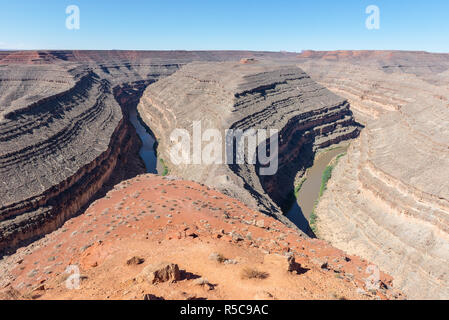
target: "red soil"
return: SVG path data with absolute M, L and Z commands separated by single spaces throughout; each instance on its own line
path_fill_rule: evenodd
M 348 255 L 323 241 L 307 239 L 275 220 L 250 209 L 240 202 L 205 186 L 190 181 L 174 180 L 153 175 L 143 175 L 118 185 L 103 198 L 92 204 L 85 213 L 66 222 L 63 227 L 0 261 L 0 298 L 49 299 L 142 299 L 146 293 L 167 299 L 191 299 L 196 298 L 221 299 L 385 299 L 402 297 L 400 293 L 391 288 L 392 278 L 380 272 L 380 289 L 368 291 L 365 283 L 371 273 L 366 271 L 369 263 L 357 257 Z M 146 265 L 164 262 L 176 263 L 183 272 L 183 280 L 172 283 L 167 282 L 155 285 L 139 281 L 138 275 Z M 70 275 L 64 271 L 70 265 L 78 266 L 83 277 L 79 289 L 67 289 L 65 279 Z M 283 255 L 288 252 L 293 255 L 301 267 L 300 272 L 288 272 L 283 258 L 274 253 Z M 268 273 L 267 279 L 241 279 L 242 272 L 246 267 Z M 221 263 L 208 258 L 215 251 L 234 263 Z M 126 260 L 136 256 L 145 260 L 141 265 L 127 265 Z M 198 277 L 206 278 L 210 284 L 198 284 Z

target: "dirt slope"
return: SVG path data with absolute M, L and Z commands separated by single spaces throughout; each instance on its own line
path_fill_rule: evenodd
M 137 299 L 149 298 L 184 299 L 380 299 L 403 297 L 400 293 L 391 288 L 392 278 L 380 272 L 379 290 L 368 291 L 366 284 L 371 274 L 368 262 L 334 248 L 324 241 L 307 239 L 273 219 L 247 208 L 242 203 L 205 186 L 192 182 L 147 174 L 120 183 L 104 198 L 93 203 L 85 213 L 66 222 L 63 227 L 0 261 L 0 286 L 1 298 L 50 299 Z M 181 272 L 179 281 L 154 284 L 142 280 L 141 273 L 146 266 L 166 261 L 178 265 Z M 68 265 L 77 265 L 82 276 L 79 290 L 66 288 L 66 281 L 69 276 L 65 271 Z M 242 273 L 249 268 L 263 273 L 260 279 L 242 278 Z M 289 272 L 286 255 L 293 255 L 297 262 L 291 265 L 297 271 Z M 127 265 L 127 260 L 133 257 L 143 263 Z

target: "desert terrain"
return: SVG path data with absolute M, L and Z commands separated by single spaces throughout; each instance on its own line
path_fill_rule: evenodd
M 120 183 L 102 199 L 96 201 L 81 215 L 68 221 L 59 229 L 0 262 L 2 292 L 0 297 L 5 299 L 166 299 L 400 299 L 403 295 L 391 287 L 392 278 L 382 272 L 378 291 L 369 288 L 368 262 L 354 256 L 350 256 L 323 241 L 308 239 L 274 219 L 250 209 L 240 202 L 206 186 L 194 182 L 147 174 Z M 68 289 L 66 283 L 70 274 L 64 270 L 71 265 L 79 266 L 81 281 L 79 289 Z M 151 272 L 155 265 L 156 270 L 167 268 L 166 278 L 153 283 Z
M 399 51 L 271 52 L 231 51 L 0 51 L 0 292 L 3 299 L 420 299 L 449 299 L 449 90 L 449 55 Z M 175 128 L 193 132 L 194 121 L 201 121 L 202 129 L 237 130 L 275 129 L 279 132 L 277 172 L 273 175 L 261 175 L 261 163 L 174 164 L 170 159 L 171 134 Z M 344 147 L 345 153 L 334 152 L 332 174 L 315 204 L 313 232 L 298 203 L 294 211 L 295 195 L 319 155 Z M 67 289 L 67 267 L 76 265 L 81 273 L 80 290 Z M 142 158 L 145 133 L 156 141 L 151 161 Z M 381 270 L 373 288 L 370 284 L 373 268 Z M 300 225 L 295 216 L 306 223 Z

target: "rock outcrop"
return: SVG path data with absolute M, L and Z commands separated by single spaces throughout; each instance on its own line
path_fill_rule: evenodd
M 138 107 L 139 112 L 143 119 L 154 132 L 158 141 L 158 155 L 164 160 L 171 173 L 216 187 L 225 193 L 241 200 L 246 204 L 266 214 L 274 216 L 289 224 L 288 220 L 282 215 L 282 209 L 288 209 L 291 199 L 291 192 L 294 188 L 295 175 L 309 165 L 316 150 L 344 140 L 356 137 L 360 130 L 354 120 L 347 101 L 339 97 L 312 81 L 308 75 L 295 66 L 263 61 L 254 61 L 251 65 L 231 62 L 213 63 L 194 63 L 183 66 L 179 71 L 147 88 Z M 260 174 L 261 162 L 251 164 L 247 156 L 243 164 L 238 164 L 235 158 L 232 164 L 226 161 L 225 154 L 226 129 L 246 131 L 264 129 L 271 135 L 269 130 L 276 129 L 279 134 L 278 169 L 273 176 Z M 207 129 L 216 129 L 220 132 L 223 145 L 222 154 L 217 156 L 218 163 L 207 163 L 195 158 L 192 140 L 190 144 L 190 163 L 172 164 L 170 152 L 174 144 L 169 135 L 176 129 L 186 129 L 194 140 L 193 126 L 195 121 L 201 121 L 201 134 Z M 269 148 L 276 149 L 268 141 Z M 258 142 L 260 149 L 264 140 Z
M 313 53 L 306 59 L 302 55 L 300 65 L 316 80 L 350 101 L 358 120 L 366 124 L 358 140 L 351 145 L 346 156 L 342 158 L 335 169 L 327 190 L 317 207 L 318 223 L 318 235 L 339 248 L 361 256 L 379 265 L 394 276 L 396 285 L 408 294 L 408 298 L 449 299 L 449 89 L 449 55 L 421 53 L 381 52 L 363 52 L 359 54 L 348 52 L 344 54 Z M 332 62 L 322 58 L 330 55 L 339 57 Z
M 151 284 L 155 284 L 169 281 L 173 282 L 181 280 L 181 276 L 178 264 L 163 262 L 159 262 L 161 263 L 149 265 L 144 268 L 139 276 L 140 280 L 147 281 Z
M 228 197 L 215 190 L 194 182 L 147 174 L 122 182 L 101 199 L 92 204 L 83 214 L 69 220 L 59 229 L 0 261 L 0 299 L 216 299 L 402 299 L 403 294 L 391 287 L 392 278 L 381 271 L 376 279 L 377 287 L 371 288 L 369 263 L 355 256 L 350 256 L 321 240 L 306 238 L 272 218 L 250 209 L 238 200 Z M 265 277 L 241 279 L 244 270 L 252 274 L 254 269 Z M 243 235 L 241 240 L 233 240 L 232 233 Z M 219 259 L 210 259 L 214 253 Z

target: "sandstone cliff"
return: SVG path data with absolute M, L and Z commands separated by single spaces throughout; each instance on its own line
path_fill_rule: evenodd
M 53 230 L 81 207 L 102 185 L 114 169 L 119 153 L 128 148 L 130 143 L 126 124 L 119 106 L 113 97 L 110 82 L 100 79 L 94 72 L 76 73 L 72 72 L 72 85 L 66 90 L 54 93 L 42 99 L 31 94 L 43 84 L 39 81 L 23 95 L 29 95 L 38 101 L 31 104 L 9 104 L 9 109 L 5 110 L 4 117 L 0 124 L 1 139 L 0 172 L 2 178 L 0 203 L 1 249 L 17 246 L 20 242 Z M 51 71 L 45 74 L 33 68 L 32 72 L 36 72 L 39 76 L 53 79 L 54 75 Z M 16 84 L 8 78 L 1 81 L 6 86 Z M 21 78 L 25 77 L 14 68 L 15 76 Z M 24 73 L 31 70 L 23 69 Z

